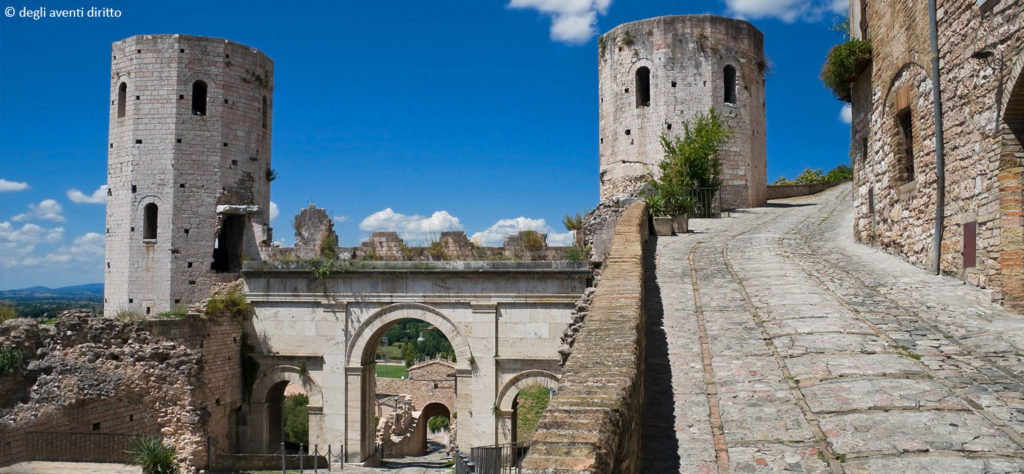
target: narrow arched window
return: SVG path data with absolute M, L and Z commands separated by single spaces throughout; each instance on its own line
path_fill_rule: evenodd
M 646 67 L 641 67 L 636 70 L 635 79 L 636 107 L 644 107 L 649 106 L 651 101 L 650 88 L 650 70 Z
M 157 239 L 158 206 L 154 203 L 148 203 L 144 207 L 143 239 Z
M 127 84 L 122 82 L 119 86 L 118 90 L 117 109 L 117 116 L 120 118 L 125 116 L 126 112 L 127 86 Z
M 193 83 L 192 90 L 192 114 L 205 116 L 207 112 L 207 85 L 204 81 L 198 80 Z
M 262 128 L 267 130 L 268 124 L 268 111 L 267 109 L 268 105 L 268 101 L 265 95 L 262 98 L 262 107 L 261 111 L 262 117 Z
M 736 102 L 736 71 L 734 67 L 728 64 L 724 69 L 724 102 L 735 104 Z

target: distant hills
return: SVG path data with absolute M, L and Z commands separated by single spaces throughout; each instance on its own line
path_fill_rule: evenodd
M 40 286 L 18 289 L 0 291 L 0 299 L 24 300 L 29 299 L 52 300 L 58 299 L 61 300 L 67 299 L 76 300 L 101 300 L 103 296 L 103 283 L 93 283 L 89 284 L 71 286 L 56 288 L 51 288 Z

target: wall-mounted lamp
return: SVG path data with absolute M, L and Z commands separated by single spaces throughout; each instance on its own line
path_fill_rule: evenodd
M 983 61 L 991 67 L 999 66 L 1000 68 L 1005 66 L 1005 62 L 1001 59 L 995 56 L 995 53 L 989 50 L 982 50 L 974 52 L 970 58 Z

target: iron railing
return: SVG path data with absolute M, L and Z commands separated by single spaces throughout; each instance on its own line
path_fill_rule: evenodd
M 41 461 L 64 461 L 110 463 L 127 463 L 129 456 L 125 453 L 131 449 L 131 440 L 145 435 L 136 434 L 83 432 L 52 432 L 32 431 L 26 433 L 26 459 Z
M 472 447 L 469 455 L 455 448 L 455 466 L 456 474 L 517 474 L 521 472 L 521 464 L 529 448 L 529 444 L 503 444 L 503 445 Z

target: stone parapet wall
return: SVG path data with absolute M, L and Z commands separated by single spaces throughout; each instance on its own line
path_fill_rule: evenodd
M 584 327 L 577 335 L 574 351 L 567 361 L 557 392 L 538 424 L 531 448 L 522 465 L 526 473 L 581 472 L 637 472 L 640 467 L 641 416 L 643 403 L 644 343 L 643 314 L 643 244 L 648 236 L 648 223 L 645 203 L 637 202 L 629 206 L 619 219 L 609 254 Z
M 832 187 L 847 182 L 842 180 L 842 182 L 826 183 L 799 184 L 771 185 L 767 186 L 767 199 L 769 200 L 795 197 L 816 194 Z

